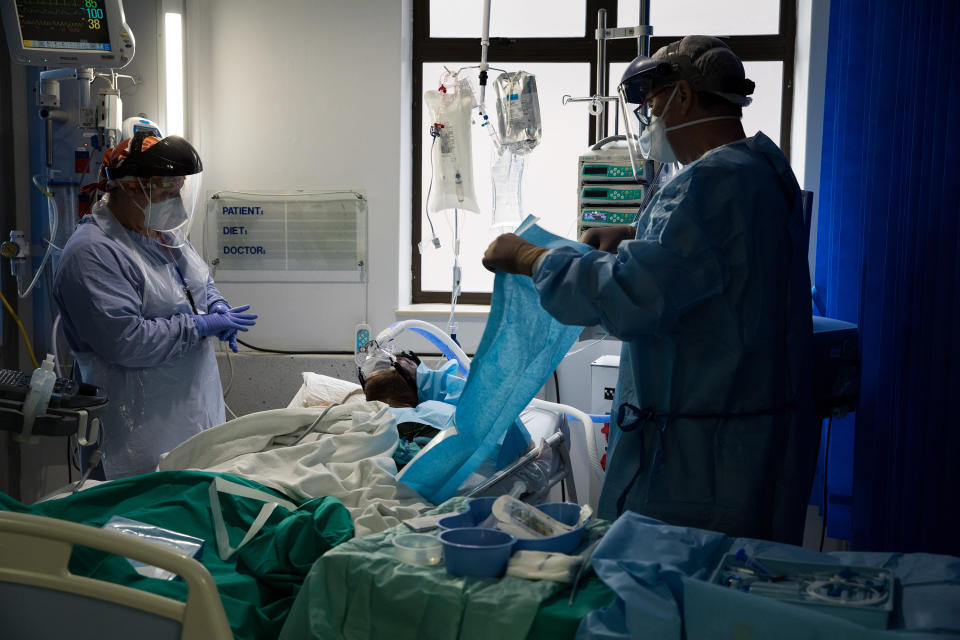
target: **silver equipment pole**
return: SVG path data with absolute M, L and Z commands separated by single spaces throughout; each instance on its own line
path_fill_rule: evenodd
M 597 81 L 595 95 L 600 96 L 607 96 L 606 45 L 606 9 L 600 8 L 598 12 L 596 36 L 597 40 Z M 601 103 L 601 109 L 595 120 L 595 140 L 600 140 L 606 137 L 607 125 L 607 112 L 605 103 Z
M 640 0 L 639 5 L 639 24 L 642 26 L 650 26 L 650 0 Z M 650 56 L 650 37 L 649 33 L 638 37 L 638 56 Z

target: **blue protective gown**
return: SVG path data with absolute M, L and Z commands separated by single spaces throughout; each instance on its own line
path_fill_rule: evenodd
M 160 455 L 204 429 L 224 422 L 224 405 L 214 350 L 214 338 L 201 338 L 191 316 L 193 312 L 174 265 L 179 266 L 201 314 L 222 297 L 210 279 L 206 265 L 191 246 L 168 250 L 153 240 L 121 227 L 102 200 L 82 221 L 65 246 L 55 274 L 54 297 L 60 309 L 64 334 L 77 359 L 83 381 L 103 387 L 109 400 L 104 416 L 103 465 L 108 480 L 153 471 Z
M 600 325 L 623 341 L 618 382 L 613 404 L 607 469 L 598 515 L 612 520 L 628 509 L 675 524 L 723 531 L 728 534 L 800 542 L 820 435 L 812 411 L 809 351 L 812 331 L 806 231 L 802 220 L 799 187 L 784 155 L 766 136 L 761 134 L 714 149 L 684 168 L 651 201 L 640 217 L 636 239 L 622 242 L 616 255 L 594 250 L 584 255 L 565 248 L 551 250 L 533 278 L 545 309 L 564 324 Z M 637 420 L 633 408 L 652 410 L 648 420 Z

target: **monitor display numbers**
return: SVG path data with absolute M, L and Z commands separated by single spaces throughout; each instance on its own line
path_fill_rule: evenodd
M 17 0 L 17 8 L 22 40 L 24 48 L 71 49 L 81 49 L 110 51 L 111 47 L 103 0 Z

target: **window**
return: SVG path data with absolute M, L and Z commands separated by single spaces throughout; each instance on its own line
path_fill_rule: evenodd
M 596 42 L 593 35 L 599 8 L 607 9 L 607 27 L 639 25 L 639 0 L 492 0 L 489 60 L 490 66 L 508 71 L 524 70 L 536 75 L 543 130 L 542 143 L 526 157 L 522 200 L 524 212 L 539 216 L 543 227 L 560 235 L 574 238 L 577 214 L 577 158 L 595 139 L 594 120 L 583 103 L 561 104 L 563 94 L 578 97 L 594 95 L 597 75 Z M 481 213 L 444 211 L 430 216 L 442 248 L 434 250 L 425 208 L 431 177 L 429 115 L 423 104 L 423 92 L 436 87 L 444 70 L 478 65 L 483 0 L 413 0 L 413 229 L 412 295 L 414 303 L 447 303 L 451 296 L 454 225 L 460 231 L 461 303 L 488 304 L 494 278 L 479 264 L 483 251 L 496 234 L 490 224 L 492 148 L 479 127 L 471 127 L 474 181 Z M 757 85 L 753 105 L 744 110 L 743 124 L 748 136 L 762 129 L 789 157 L 796 0 L 732 0 L 726 4 L 707 0 L 674 0 L 650 3 L 654 28 L 651 52 L 686 34 L 701 33 L 723 37 L 744 62 L 747 74 Z M 636 54 L 636 40 L 610 40 L 607 44 L 607 95 L 614 94 L 623 70 Z M 494 118 L 493 80 L 500 72 L 491 70 L 485 103 Z M 615 120 L 612 104 L 609 108 L 608 129 L 612 134 Z

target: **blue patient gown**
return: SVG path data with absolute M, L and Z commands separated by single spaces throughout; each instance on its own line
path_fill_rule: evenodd
M 104 420 L 103 463 L 108 480 L 153 471 L 161 455 L 206 428 L 224 422 L 224 404 L 214 352 L 214 339 L 201 338 L 191 317 L 192 311 L 174 266 L 180 266 L 200 313 L 221 297 L 209 277 L 207 267 L 191 246 L 168 250 L 151 239 L 121 227 L 102 201 L 85 217 L 65 247 L 55 275 L 54 296 L 61 311 L 63 331 L 78 361 L 83 381 L 103 387 L 109 400 Z
M 600 325 L 623 341 L 617 388 L 613 402 L 607 470 L 598 515 L 612 520 L 628 509 L 674 524 L 795 543 L 800 541 L 819 440 L 811 403 L 809 350 L 812 332 L 806 233 L 801 214 L 799 187 L 784 155 L 766 136 L 761 134 L 714 149 L 685 168 L 652 199 L 639 220 L 637 239 L 622 242 L 616 255 L 594 250 L 584 256 L 564 247 L 549 252 L 534 277 L 543 305 L 555 318 L 570 325 Z

